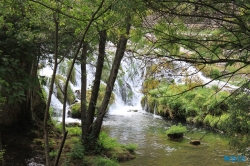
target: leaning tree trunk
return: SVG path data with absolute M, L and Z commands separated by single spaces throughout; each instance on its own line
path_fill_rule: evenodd
M 92 134 L 91 134 L 94 140 L 92 141 L 96 141 L 98 138 L 100 133 L 104 115 L 105 115 L 107 107 L 109 103 L 110 98 L 112 93 L 115 81 L 117 76 L 121 61 L 124 55 L 127 43 L 127 38 L 129 34 L 130 28 L 131 24 L 130 26 L 129 20 L 130 22 L 130 17 L 128 17 L 126 21 L 126 34 L 122 35 L 121 36 L 117 46 L 117 48 L 114 60 L 112 66 L 107 84 L 105 95 L 103 99 L 102 103 L 99 109 L 97 119 L 96 119 L 92 128 Z
M 67 90 L 69 80 L 71 72 L 72 72 L 73 68 L 74 65 L 78 54 L 79 54 L 80 50 L 82 47 L 85 40 L 86 35 L 90 28 L 92 24 L 96 18 L 95 18 L 97 14 L 102 7 L 105 0 L 102 0 L 96 11 L 92 14 L 92 16 L 85 29 L 80 42 L 79 47 L 78 47 L 74 57 L 73 60 L 69 73 L 69 74 L 66 81 L 64 90 L 64 94 L 63 109 L 63 133 L 65 133 L 65 122 L 66 106 Z
M 57 14 L 54 14 L 55 30 L 55 46 L 54 63 L 54 67 L 52 76 L 51 81 L 48 97 L 45 113 L 44 118 L 44 134 L 45 144 L 44 144 L 46 160 L 46 164 L 47 166 L 51 165 L 49 163 L 50 156 L 49 158 L 49 143 L 48 132 L 48 128 L 49 110 L 51 101 L 54 85 L 56 73 L 57 67 L 58 49 L 58 34 L 59 28 L 58 30 L 59 24 L 58 19 L 56 15 Z
M 82 140 L 84 140 L 87 132 L 86 118 L 87 114 L 86 101 L 86 95 L 87 79 L 87 72 L 86 68 L 87 52 L 87 44 L 88 43 L 84 42 L 81 57 L 81 89 L 81 116 L 82 132 Z
M 106 30 L 102 30 L 104 31 L 99 32 L 100 39 L 99 44 L 99 51 L 96 68 L 94 83 L 92 90 L 91 97 L 89 103 L 87 118 L 87 126 L 89 129 L 94 120 L 94 116 L 96 108 L 97 98 L 98 98 L 98 94 L 100 87 L 101 77 L 104 63 L 105 55 L 105 46 L 107 37 L 107 33 Z

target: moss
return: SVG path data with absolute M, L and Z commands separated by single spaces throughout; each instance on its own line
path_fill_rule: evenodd
M 143 108 L 144 107 L 145 107 L 147 101 L 147 97 L 145 96 L 143 96 L 140 102 Z
M 67 75 L 66 68 L 67 70 L 67 63 L 64 61 L 62 61 L 59 66 L 59 73 L 65 76 Z
M 81 106 L 80 107 L 81 104 L 79 103 L 75 103 L 75 104 L 71 106 L 71 116 L 74 118 L 79 118 L 80 120 L 81 116 L 81 112 L 80 108 Z M 99 108 L 100 107 L 105 94 L 106 87 L 103 83 L 102 85 L 101 83 L 99 91 L 98 95 L 99 94 L 97 99 L 96 108 Z M 92 91 L 88 90 L 86 95 L 87 101 L 87 105 L 86 103 L 87 107 L 91 96 L 91 92 Z M 111 95 L 111 97 L 109 103 L 110 104 L 114 103 L 115 99 L 115 96 L 113 92 Z M 97 109 L 96 110 L 97 112 Z
M 66 80 L 62 75 L 56 75 L 55 79 L 56 91 L 57 92 L 56 95 L 58 99 L 62 104 L 63 102 L 64 96 L 63 91 Z M 69 104 L 73 104 L 75 99 L 75 95 L 70 85 L 69 85 L 67 89 L 67 101 Z
M 186 126 L 182 126 L 180 123 L 177 125 L 172 125 L 166 132 L 166 134 L 170 134 L 181 133 L 185 133 L 187 130 Z
M 161 81 L 151 78 L 149 80 L 148 78 L 145 82 L 144 80 L 143 87 L 143 93 L 146 94 L 151 90 L 156 89 L 158 86 L 160 82 Z
M 67 90 L 67 101 L 69 104 L 73 104 L 75 100 L 75 98 L 76 98 L 72 88 L 71 87 L 70 85 Z
M 80 120 L 81 116 L 81 108 L 80 110 L 81 106 L 81 103 L 76 103 L 70 107 L 71 109 L 71 117 L 74 118 L 79 118 Z
M 73 67 L 70 77 L 70 82 L 75 85 L 76 85 L 76 71 L 74 67 Z M 69 74 L 71 66 L 73 61 L 71 60 L 70 59 L 67 63 L 67 76 Z

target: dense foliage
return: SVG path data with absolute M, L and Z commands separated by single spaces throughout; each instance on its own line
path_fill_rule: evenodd
M 185 133 L 187 131 L 186 126 L 182 126 L 180 123 L 177 125 L 172 125 L 166 132 L 166 134 L 170 134 Z
M 190 66 L 182 69 L 185 76 L 184 85 L 176 85 L 173 80 L 167 81 L 156 76 L 157 71 L 166 71 L 174 68 L 173 62 L 184 61 L 192 64 L 210 78 L 228 81 L 236 79 L 238 86 L 249 82 L 249 64 L 250 36 L 249 17 L 250 13 L 249 2 L 245 1 L 205 1 L 195 0 L 191 1 L 179 0 L 174 1 L 128 0 L 113 1 L 109 0 L 62 1 L 6 0 L 0 3 L 0 108 L 4 114 L 0 124 L 8 125 L 28 123 L 29 127 L 44 117 L 44 133 L 48 132 L 47 127 L 50 101 L 55 81 L 57 96 L 65 106 L 67 102 L 72 104 L 75 97 L 73 91 L 68 84 L 68 80 L 74 85 L 76 72 L 73 67 L 77 61 L 83 68 L 88 63 L 96 67 L 100 72 L 95 75 L 94 85 L 88 98 L 89 102 L 87 106 L 86 93 L 81 96 L 83 100 L 80 113 L 87 113 L 81 116 L 83 125 L 82 141 L 90 135 L 96 145 L 98 142 L 101 125 L 109 103 L 113 101 L 112 92 L 122 58 L 126 49 L 133 53 L 133 58 L 145 58 L 146 79 L 143 85 L 143 92 L 145 96 L 142 101 L 143 106 L 149 111 L 173 118 L 178 118 L 197 123 L 201 123 L 222 129 L 233 135 L 237 134 L 237 138 L 232 140 L 232 144 L 238 146 L 244 150 L 249 146 L 248 137 L 249 123 L 247 86 L 230 94 L 234 97 L 228 98 L 229 92 L 221 91 L 222 87 L 205 88 L 204 82 L 197 78 L 189 77 L 186 72 Z M 39 75 L 37 70 L 45 65 L 51 65 L 55 68 L 50 90 L 48 97 L 46 109 L 39 83 Z M 113 64 L 107 64 L 105 53 L 105 45 L 109 40 L 118 48 L 112 58 Z M 49 151 L 48 138 L 45 142 L 46 155 Z M 99 48 L 97 58 L 93 51 L 99 43 Z M 58 74 L 56 66 L 61 63 L 62 68 Z M 101 80 L 105 82 L 106 88 L 100 85 Z M 94 115 L 97 109 L 98 115 L 94 121 Z M 86 77 L 86 73 L 82 73 L 82 78 Z M 164 63 L 156 60 L 163 59 Z M 47 64 L 40 64 L 41 60 Z M 88 146 L 88 139 L 84 142 Z M 65 80 L 61 75 L 67 76 Z M 66 58 L 71 60 L 66 62 Z

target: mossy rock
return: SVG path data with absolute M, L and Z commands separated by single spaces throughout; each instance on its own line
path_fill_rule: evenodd
M 192 140 L 191 139 L 190 144 L 195 145 L 200 145 L 200 143 L 201 145 L 200 140 Z
M 175 133 L 171 134 L 167 134 L 169 139 L 174 140 L 178 140 L 182 139 L 184 134 L 182 133 Z
M 66 80 L 63 76 L 60 75 L 56 75 L 55 79 L 56 91 L 57 92 L 56 95 L 58 99 L 62 104 L 63 102 L 63 97 L 64 99 L 63 91 Z M 69 85 L 67 89 L 67 101 L 69 104 L 73 104 L 75 100 L 75 95 L 70 85 Z
M 80 119 L 81 117 L 81 103 L 76 103 L 74 104 L 70 107 L 71 111 L 69 111 L 71 115 L 72 118 L 76 118 Z M 100 107 L 105 94 L 105 92 L 106 86 L 102 84 L 100 86 L 99 94 L 97 99 L 96 108 L 99 108 Z M 89 101 L 91 96 L 91 92 L 89 89 L 86 94 L 87 101 L 86 105 L 88 106 L 89 105 Z M 110 104 L 114 103 L 115 99 L 115 96 L 113 92 L 111 95 L 111 97 L 109 103 Z M 95 113 L 96 115 L 97 113 L 97 109 Z
M 81 117 L 81 103 L 75 103 L 75 104 L 71 106 L 71 116 L 72 118 L 76 118 L 80 119 Z

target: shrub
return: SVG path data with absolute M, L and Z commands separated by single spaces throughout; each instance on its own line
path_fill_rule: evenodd
M 85 150 L 83 144 L 82 146 L 81 142 L 78 142 L 74 144 L 71 150 L 70 154 L 70 158 L 74 160 L 75 159 L 83 159 L 84 157 Z
M 102 132 L 101 132 L 99 136 L 99 143 L 104 149 L 109 150 L 113 149 L 117 147 L 120 147 L 120 145 L 116 139 L 109 137 L 106 133 Z
M 166 134 L 183 133 L 185 133 L 187 131 L 186 126 L 182 126 L 180 123 L 177 125 L 172 125 L 166 132 Z
M 81 129 L 78 127 L 70 127 L 68 128 L 67 128 L 69 135 L 74 136 L 81 136 Z

